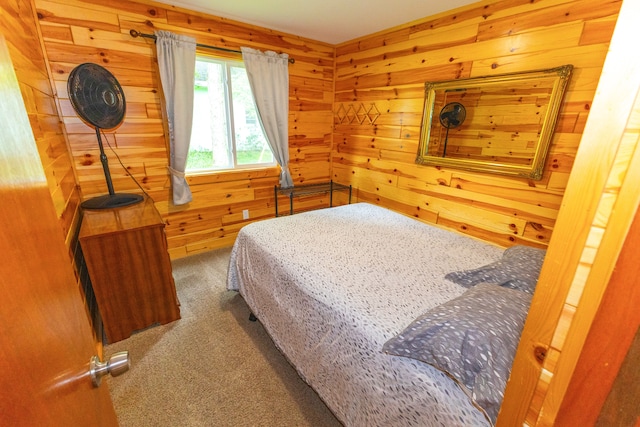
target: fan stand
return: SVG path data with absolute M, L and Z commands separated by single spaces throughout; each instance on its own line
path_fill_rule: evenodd
M 80 118 L 88 124 L 92 125 L 95 129 L 100 151 L 100 157 L 109 194 L 88 199 L 81 203 L 81 207 L 85 209 L 112 209 L 127 206 L 138 203 L 144 200 L 143 196 L 138 194 L 115 194 L 109 170 L 107 157 L 104 151 L 100 130 L 114 128 L 122 122 L 126 108 L 126 103 L 122 89 L 114 76 L 108 70 L 97 64 L 85 63 L 79 65 L 72 70 L 68 78 L 67 87 L 69 98 L 74 109 Z
M 460 126 L 463 122 L 466 117 L 466 110 L 464 106 L 458 102 L 452 102 L 445 105 L 441 110 L 439 119 L 442 126 L 446 128 L 445 140 L 443 146 L 443 151 L 442 158 L 446 157 L 447 146 L 448 140 L 448 136 L 450 128 L 456 128 Z M 457 122 L 452 125 L 451 121 L 453 119 Z M 453 109 L 449 111 L 446 110 L 450 107 Z M 446 118 L 446 124 L 443 122 Z M 462 112 L 462 117 L 459 116 Z
M 444 140 L 443 151 L 442 158 L 446 157 L 446 153 L 448 140 L 448 135 L 450 127 L 449 123 L 446 127 L 445 142 Z
M 112 209 L 131 205 L 139 203 L 143 201 L 143 197 L 139 194 L 115 193 L 113 187 L 108 165 L 108 160 L 104 150 L 99 128 L 96 125 L 95 129 L 100 151 L 100 158 L 105 176 L 109 194 L 90 198 L 80 204 L 83 209 Z

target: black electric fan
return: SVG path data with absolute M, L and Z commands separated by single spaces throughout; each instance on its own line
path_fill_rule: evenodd
M 446 156 L 449 129 L 459 127 L 464 121 L 466 117 L 466 109 L 460 102 L 452 102 L 445 105 L 440 112 L 439 119 L 441 125 L 446 128 L 446 134 L 442 157 Z
M 123 120 L 126 109 L 126 104 L 124 94 L 120 85 L 114 76 L 107 70 L 101 66 L 93 63 L 84 63 L 74 68 L 69 75 L 67 87 L 70 100 L 75 111 L 83 120 L 94 127 L 99 145 L 101 161 L 109 193 L 108 195 L 98 196 L 85 201 L 80 205 L 86 209 L 109 209 L 127 206 L 141 202 L 143 197 L 137 194 L 115 193 L 113 187 L 109 170 L 107 157 L 104 151 L 100 130 L 105 129 L 111 129 L 117 127 Z

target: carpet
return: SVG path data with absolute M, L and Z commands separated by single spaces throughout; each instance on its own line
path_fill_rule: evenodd
M 316 394 L 297 374 L 295 370 L 277 349 L 260 323 L 248 321 L 250 311 L 239 293 L 226 291 L 226 277 L 230 247 L 175 260 L 171 263 L 181 310 L 181 319 L 166 325 L 155 326 L 135 333 L 130 338 L 105 346 L 105 357 L 118 351 L 129 350 L 131 364 L 130 371 L 118 377 L 106 379 L 121 427 L 176 426 L 335 426 L 341 425 Z

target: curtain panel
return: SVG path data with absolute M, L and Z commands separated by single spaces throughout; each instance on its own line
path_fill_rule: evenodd
M 174 205 L 186 204 L 192 200 L 192 195 L 185 177 L 185 172 L 190 142 L 192 125 L 196 51 L 196 39 L 188 36 L 177 35 L 167 31 L 156 31 L 156 48 L 162 88 L 164 94 L 168 121 L 170 141 L 170 156 L 169 169 L 171 177 L 172 197 Z
M 259 120 L 273 154 L 281 168 L 280 187 L 288 188 L 293 186 L 293 182 L 289 169 L 288 116 L 289 106 L 289 78 L 288 69 L 289 63 L 287 54 L 278 54 L 272 51 L 264 52 L 242 46 L 241 50 L 248 77 L 258 112 Z

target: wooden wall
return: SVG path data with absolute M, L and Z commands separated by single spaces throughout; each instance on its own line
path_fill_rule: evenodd
M 272 193 L 278 171 L 240 172 L 190 178 L 198 201 L 179 209 L 169 203 L 166 148 L 152 42 L 129 37 L 129 28 L 149 33 L 154 27 L 197 36 L 199 42 L 229 47 L 248 46 L 289 52 L 298 61 L 291 67 L 290 140 L 293 173 L 297 183 L 333 179 L 356 185 L 356 197 L 505 245 L 521 242 L 548 247 L 551 261 L 545 263 L 514 367 L 499 425 L 553 425 L 582 347 L 640 198 L 637 182 L 640 169 L 638 92 L 640 85 L 637 60 L 629 61 L 628 40 L 637 40 L 637 2 L 626 1 L 625 33 L 610 40 L 621 1 L 516 0 L 486 1 L 337 46 L 334 71 L 334 47 L 218 18 L 148 3 L 83 1 L 8 0 L 0 5 L 0 22 L 11 53 L 64 236 L 73 236 L 80 188 L 85 196 L 106 192 L 96 155 L 95 134 L 77 119 L 66 97 L 66 76 L 75 65 L 89 60 L 109 67 L 123 83 L 130 106 L 126 122 L 111 139 L 130 170 L 154 198 L 165 218 L 173 257 L 231 244 L 241 224 L 241 209 L 250 209 L 251 220 L 272 216 Z M 537 182 L 414 165 L 425 81 L 550 67 L 571 62 L 576 69 L 561 111 L 561 119 L 542 181 Z M 118 191 L 137 189 L 115 163 L 112 167 Z M 63 133 L 69 132 L 70 162 Z M 39 40 L 43 40 L 47 51 L 43 59 Z M 37 8 L 39 27 L 34 17 L 33 2 Z M 326 201 L 312 200 L 308 208 Z M 604 56 L 611 65 L 603 70 Z M 59 126 L 58 111 L 65 126 Z
M 154 200 L 165 220 L 170 253 L 173 258 L 232 244 L 239 228 L 249 221 L 274 216 L 273 186 L 277 183 L 277 168 L 189 177 L 195 201 L 179 208 L 170 203 L 167 146 L 153 41 L 129 36 L 132 29 L 149 34 L 156 28 L 194 36 L 199 43 L 236 49 L 242 45 L 285 52 L 297 60 L 290 68 L 290 145 L 291 169 L 296 183 L 332 180 L 354 186 L 354 200 L 374 202 L 412 216 L 507 246 L 517 243 L 546 246 L 549 242 L 610 39 L 620 2 L 591 0 L 540 2 L 486 1 L 340 45 L 335 48 L 331 46 L 220 18 L 148 2 L 110 1 L 107 6 L 96 0 L 35 0 L 49 67 L 55 82 L 78 182 L 85 197 L 106 192 L 93 129 L 84 124 L 73 111 L 66 95 L 66 81 L 72 68 L 83 62 L 97 62 L 112 71 L 124 88 L 128 109 L 124 124 L 106 137 L 126 166 L 126 171 L 109 151 L 111 173 L 116 191 L 137 191 L 136 183 L 126 174 L 130 172 Z M 424 82 L 554 67 L 569 63 L 575 66 L 542 179 L 538 181 L 415 165 L 424 101 Z M 306 200 L 300 207 L 326 206 L 326 196 Z M 250 220 L 241 219 L 244 209 L 249 210 Z
M 51 85 L 36 23 L 34 9 L 30 0 L 8 0 L 0 3 L 0 26 L 7 42 L 30 121 L 56 212 L 59 218 L 62 231 L 69 244 L 77 222 L 77 214 L 80 197 L 67 147 L 64 131 L 60 123 L 55 95 Z
M 63 127 L 58 114 L 59 106 L 44 54 L 32 0 L 10 0 L 0 4 L 0 27 L 6 40 L 20 86 L 23 99 L 46 178 L 51 198 L 68 251 L 69 263 L 73 266 L 81 296 L 85 299 L 88 317 L 94 326 L 95 340 L 98 354 L 102 354 L 100 326 L 95 308 L 95 301 L 89 282 L 87 270 L 81 255 L 77 238 L 80 220 L 80 212 L 79 207 L 81 199 L 80 189 L 76 184 L 76 179 Z
M 507 246 L 518 243 L 545 246 L 549 243 L 578 146 L 587 119 L 620 5 L 620 1 L 604 0 L 513 1 L 513 0 L 481 2 L 336 46 L 335 128 L 332 175 L 335 181 L 353 184 L 358 200 L 373 202 L 415 217 Z M 542 179 L 536 181 L 415 164 L 424 102 L 424 82 L 491 75 L 556 67 L 571 63 L 575 67 L 562 107 Z
M 211 175 L 193 176 L 189 178 L 194 200 L 186 206 L 174 206 L 170 201 L 170 190 L 167 170 L 168 158 L 154 42 L 148 39 L 130 37 L 130 29 L 151 35 L 154 30 L 166 30 L 195 37 L 198 43 L 238 50 L 242 46 L 288 53 L 296 62 L 290 66 L 290 107 L 289 132 L 291 171 L 295 183 L 327 181 L 330 177 L 334 52 L 332 46 L 216 17 L 149 2 L 140 3 L 124 0 L 35 0 L 48 64 L 55 82 L 55 86 L 79 184 L 85 197 L 107 192 L 98 153 L 95 131 L 80 120 L 74 112 L 68 99 L 66 84 L 69 73 L 75 66 L 85 62 L 98 63 L 111 71 L 122 85 L 127 103 L 127 113 L 123 124 L 113 132 L 107 132 L 106 138 L 127 168 L 121 167 L 110 149 L 106 147 L 115 192 L 137 191 L 137 186 L 127 173 L 131 174 L 154 200 L 165 221 L 170 255 L 175 258 L 202 251 L 232 245 L 239 228 L 252 220 L 274 216 L 273 188 L 278 182 L 279 172 L 275 167 L 267 170 L 234 172 Z M 328 197 L 307 200 L 306 207 L 327 205 Z M 249 209 L 249 221 L 242 220 L 242 212 Z M 216 54 L 211 49 L 202 53 Z
M 501 1 L 483 2 L 337 46 L 336 53 L 336 93 L 333 174 L 335 180 L 353 183 L 359 198 L 386 206 L 407 214 L 505 245 L 520 243 L 550 246 L 517 355 L 498 424 L 553 426 L 587 334 L 640 198 L 637 182 L 638 159 L 637 102 L 637 69 L 628 58 L 628 41 L 638 38 L 633 12 L 627 12 L 627 30 L 617 46 L 617 58 L 606 75 L 603 68 L 622 2 L 618 1 Z M 422 82 L 553 67 L 564 64 L 575 65 L 542 180 L 532 181 L 414 165 L 422 113 Z M 375 122 L 343 119 L 348 110 L 376 112 Z M 603 100 L 592 110 L 597 88 Z M 597 117 L 586 122 L 594 110 Z
M 499 426 L 519 425 L 524 421 L 529 425 L 552 426 L 560 410 L 585 341 L 613 272 L 624 242 L 640 204 L 640 94 L 640 56 L 629 55 L 630 41 L 640 39 L 637 17 L 640 13 L 640 2 L 628 0 L 623 2 L 591 111 L 592 116 L 586 125 L 575 160 L 576 165 L 569 181 L 554 234 L 551 240 L 519 346 L 505 395 Z M 627 319 L 607 318 L 609 333 L 625 335 L 631 326 Z M 591 391 L 583 388 L 582 393 L 591 396 Z M 640 396 L 632 395 L 637 403 Z

